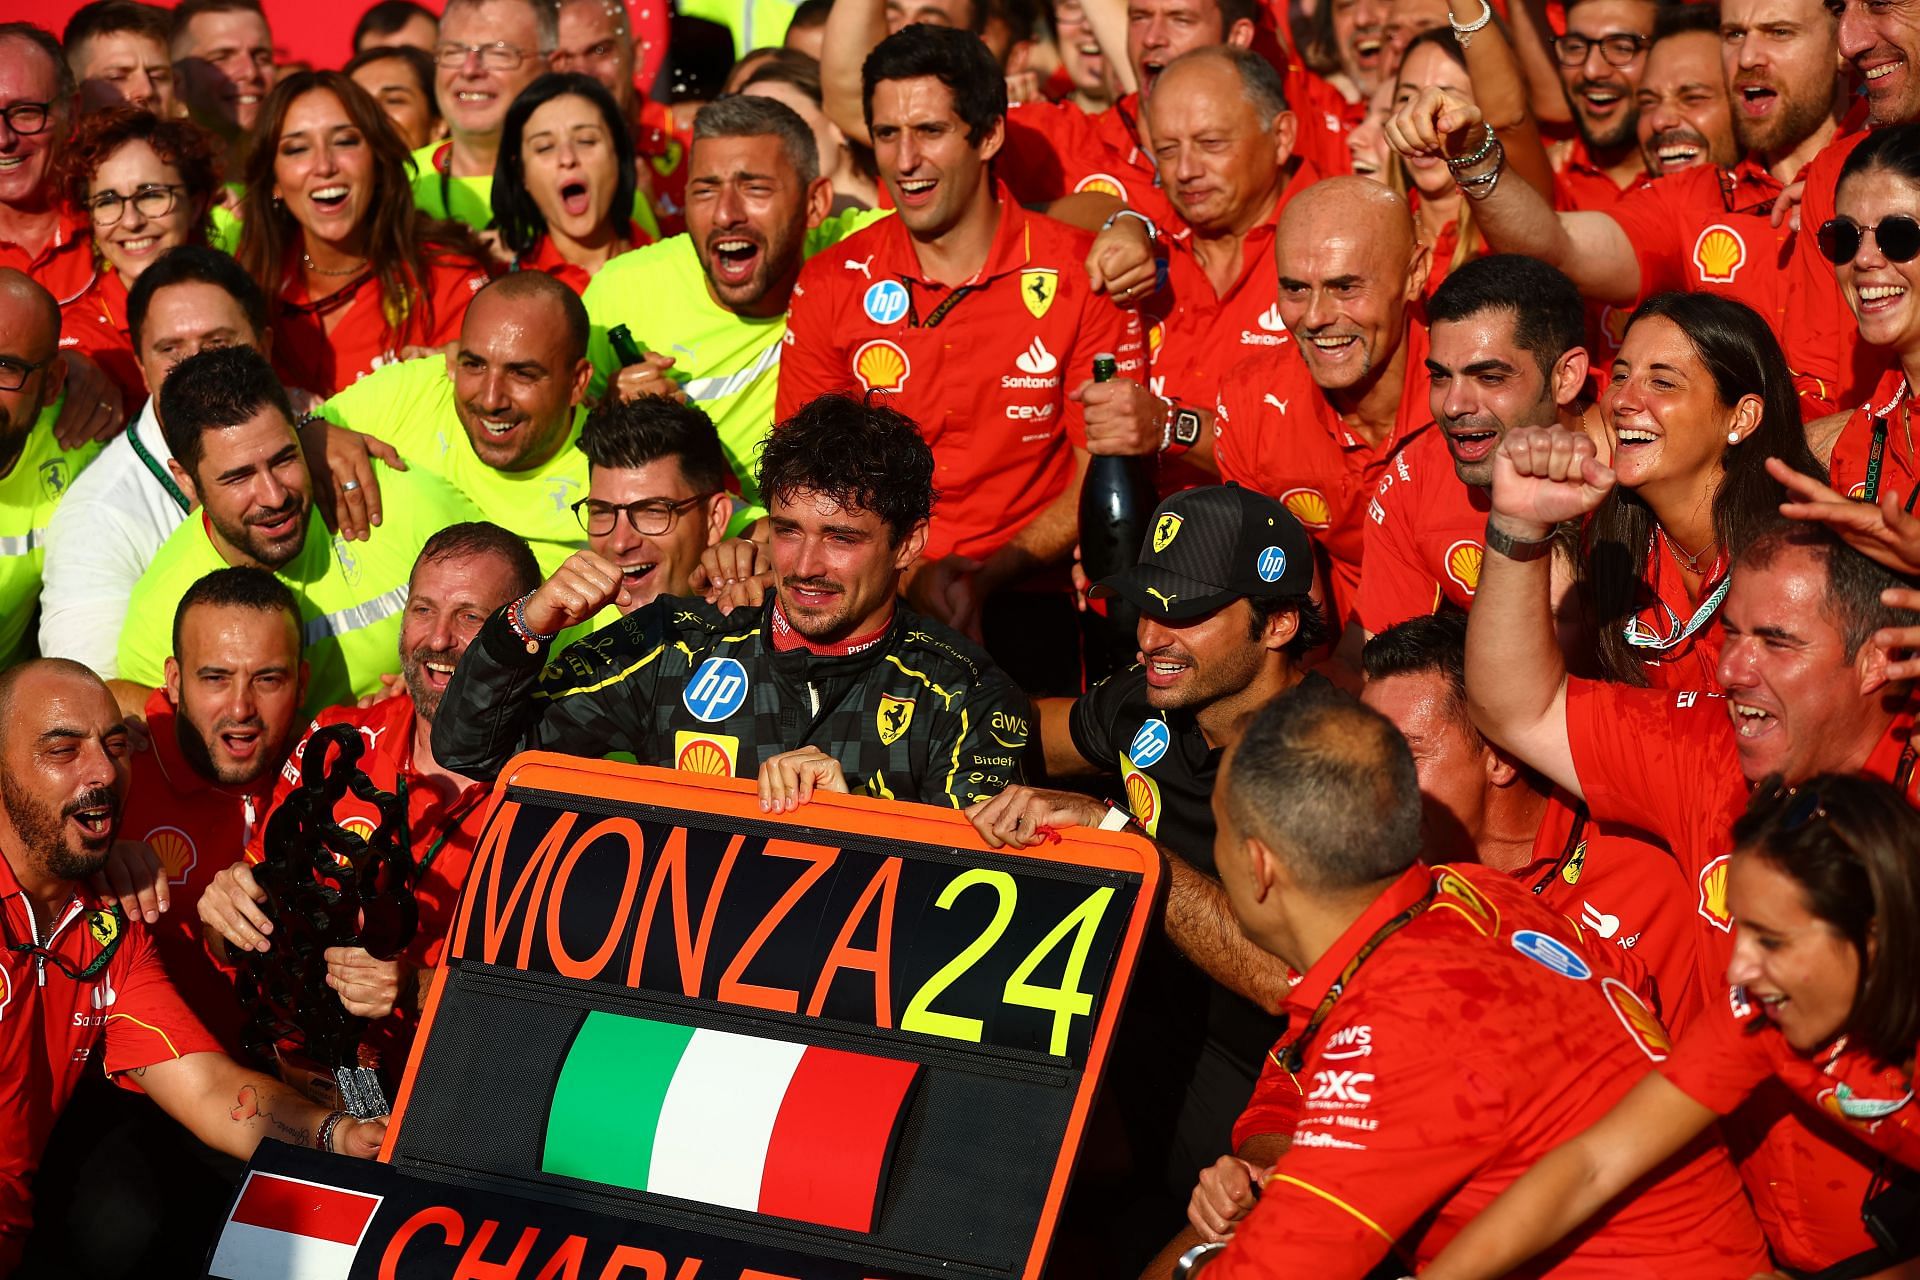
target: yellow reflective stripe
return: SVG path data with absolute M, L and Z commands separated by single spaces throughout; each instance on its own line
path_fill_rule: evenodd
M 164 1031 L 129 1014 L 121 1013 L 107 1014 L 107 1022 L 116 1019 L 124 1019 L 132 1022 L 155 1035 L 162 1041 L 171 1057 L 177 1059 L 182 1056 L 169 1037 Z
M 1270 1048 L 1267 1052 L 1268 1059 L 1285 1074 L 1296 1090 L 1304 1096 L 1304 1092 L 1301 1088 L 1297 1077 L 1293 1072 L 1287 1069 L 1283 1060 Z
M 1395 1238 L 1369 1217 L 1340 1198 L 1331 1193 L 1286 1174 L 1275 1173 L 1266 1178 L 1267 1186 L 1277 1182 L 1288 1183 L 1324 1200 L 1349 1214 L 1392 1245 Z
M 933 682 L 926 673 L 906 666 L 897 656 L 888 654 L 886 660 L 902 672 L 920 681 L 929 689 L 943 698 L 946 708 L 951 709 L 955 695 Z
M 961 723 L 959 733 L 955 740 L 952 756 L 952 765 L 944 788 L 954 808 L 959 809 L 964 807 L 954 790 L 955 781 L 960 768 L 960 746 L 968 738 L 969 718 L 966 710 L 963 706 L 960 711 Z
M 663 643 L 628 667 L 602 680 L 590 685 L 576 686 L 550 693 L 537 687 L 533 692 L 532 697 L 555 700 L 574 695 L 594 692 L 619 683 L 657 659 L 666 647 Z

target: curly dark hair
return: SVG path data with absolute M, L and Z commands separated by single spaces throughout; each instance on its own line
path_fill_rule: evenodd
M 211 209 L 220 188 L 221 168 L 212 136 L 188 120 L 164 120 L 142 107 L 121 106 L 83 115 L 62 150 L 57 171 L 58 188 L 72 208 L 80 211 L 86 207 L 91 182 L 99 167 L 123 147 L 135 141 L 147 143 L 164 161 L 179 170 L 187 202 L 198 206 L 202 213 L 194 228 L 192 243 L 208 243 Z
M 933 486 L 934 459 L 915 421 L 871 398 L 865 401 L 841 394 L 828 394 L 815 399 L 775 427 L 761 447 L 757 475 L 763 497 L 787 503 L 802 491 L 824 494 L 843 507 L 873 512 L 886 522 L 896 544 L 908 536 L 917 525 L 929 519 L 938 496 Z

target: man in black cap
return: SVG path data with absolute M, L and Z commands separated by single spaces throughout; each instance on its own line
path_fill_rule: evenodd
M 1031 846 L 1053 828 L 1075 825 L 1142 830 L 1161 847 L 1168 885 L 1163 932 L 1146 953 L 1128 1008 L 1107 1089 L 1122 1110 L 1136 1168 L 1161 1176 L 1176 1215 L 1183 1211 L 1195 1172 L 1219 1154 L 1280 1029 L 1272 1016 L 1289 988 L 1285 967 L 1239 932 L 1213 866 L 1215 826 L 1209 802 L 1222 755 L 1254 711 L 1311 680 L 1303 663 L 1327 638 L 1324 617 L 1311 597 L 1313 558 L 1309 535 L 1283 504 L 1255 491 L 1228 484 L 1184 490 L 1159 506 L 1135 567 L 1094 585 L 1139 607 L 1140 665 L 1108 678 L 1078 699 L 1037 700 L 1045 772 L 1053 779 L 1102 775 L 1121 784 L 1124 810 L 1082 793 L 1013 786 L 965 811 L 990 845 Z M 1138 1216 L 1160 1231 L 1167 1224 L 1142 1205 Z

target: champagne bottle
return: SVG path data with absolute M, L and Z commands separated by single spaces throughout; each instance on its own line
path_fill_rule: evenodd
M 1135 565 L 1157 504 L 1154 456 L 1092 456 L 1083 484 L 1078 511 L 1080 555 L 1085 574 L 1094 583 Z M 1085 615 L 1084 641 L 1088 684 L 1131 665 L 1137 649 L 1138 610 L 1122 599 L 1112 596 L 1103 601 L 1105 615 L 1091 610 Z M 1117 375 L 1116 357 L 1103 352 L 1094 359 L 1093 381 L 1106 383 Z
M 607 331 L 607 339 L 622 368 L 640 363 L 644 359 L 642 350 L 626 325 L 622 324 L 614 326 Z

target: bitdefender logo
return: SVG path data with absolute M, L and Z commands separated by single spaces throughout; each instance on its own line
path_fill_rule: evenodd
M 1002 389 L 1051 390 L 1058 386 L 1058 360 L 1044 345 L 1037 335 L 1027 349 L 1016 358 L 1015 363 L 1021 375 L 1004 375 L 1001 380 Z

